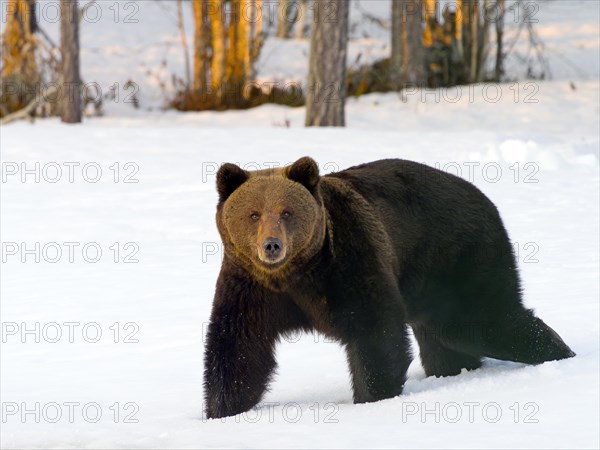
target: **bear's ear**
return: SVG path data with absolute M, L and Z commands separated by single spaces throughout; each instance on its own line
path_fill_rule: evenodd
M 302 157 L 286 169 L 286 174 L 288 179 L 295 181 L 303 185 L 313 194 L 320 180 L 319 168 L 317 164 L 311 157 Z
M 219 201 L 223 202 L 240 186 L 248 179 L 248 173 L 236 165 L 229 163 L 224 163 L 219 169 L 217 175 L 217 189 L 219 196 Z

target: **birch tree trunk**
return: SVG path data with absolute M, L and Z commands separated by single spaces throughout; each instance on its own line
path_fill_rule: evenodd
M 345 116 L 344 111 L 346 88 L 346 62 L 349 14 L 349 3 L 345 0 L 314 0 L 314 21 L 312 29 L 308 81 L 308 88 L 306 118 L 305 122 L 306 126 L 345 126 Z
M 194 65 L 193 86 L 194 92 L 200 92 L 204 90 L 209 80 L 209 57 L 208 53 L 209 35 L 209 30 L 206 23 L 206 0 L 193 0 L 194 26 Z
M 262 12 L 263 0 L 253 0 L 257 14 L 252 24 L 251 37 L 252 35 L 251 46 L 251 54 L 252 74 L 250 78 L 252 79 L 255 77 L 254 68 L 254 64 L 258 58 L 261 49 L 263 44 L 263 16 Z
M 226 37 L 227 35 L 226 50 L 226 67 L 225 84 L 227 85 L 237 78 L 237 73 L 240 69 L 236 62 L 238 36 L 237 15 L 239 11 L 239 0 L 230 0 L 230 7 L 229 22 L 227 25 Z
M 250 38 L 251 22 L 244 14 L 245 8 L 250 4 L 250 0 L 240 0 L 240 19 L 238 23 L 238 30 L 237 55 L 238 62 L 241 66 L 237 83 L 243 84 L 251 79 L 252 75 L 251 47 Z M 242 93 L 245 93 L 246 89 L 242 89 Z
M 278 0 L 277 17 L 277 27 L 276 36 L 282 38 L 289 38 L 289 25 L 287 19 L 287 7 L 290 0 Z
M 222 88 L 225 81 L 226 67 L 225 27 L 224 16 L 225 0 L 219 0 L 211 5 L 217 7 L 211 11 L 210 17 L 212 42 L 212 52 L 213 50 L 211 65 L 211 83 L 216 92 L 219 103 L 222 96 Z
M 77 0 L 61 0 L 61 47 L 62 63 L 61 61 L 62 75 L 61 114 L 61 122 L 70 123 L 77 123 L 81 122 L 81 87 L 79 53 L 79 12 Z

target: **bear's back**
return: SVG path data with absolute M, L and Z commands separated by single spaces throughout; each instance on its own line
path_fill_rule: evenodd
M 495 205 L 478 189 L 466 180 L 419 163 L 397 159 L 388 159 L 360 165 L 322 177 L 324 203 L 339 205 L 344 203 L 339 201 L 340 196 L 347 198 L 345 191 L 357 192 L 369 205 L 369 209 L 382 224 L 397 257 L 399 274 L 428 273 L 428 267 L 441 273 L 451 274 L 458 270 L 474 270 L 493 261 L 489 258 L 495 253 L 501 255 L 492 263 L 508 266 L 514 265 L 512 251 L 507 234 Z M 334 216 L 348 213 L 337 205 L 330 213 Z M 403 288 L 408 288 L 413 284 L 410 280 L 402 279 Z M 353 208 L 352 202 L 348 202 L 347 207 Z
M 468 181 L 456 176 L 416 162 L 399 159 L 386 159 L 351 167 L 343 171 L 327 175 L 322 179 L 326 184 L 328 179 L 334 178 L 342 180 L 349 184 L 374 207 L 378 210 L 382 218 L 391 216 L 390 210 L 397 210 L 405 217 L 420 217 L 427 221 L 435 221 L 437 229 L 440 223 L 453 223 L 468 228 L 473 225 L 492 224 L 501 224 L 498 212 L 494 204 L 478 189 Z

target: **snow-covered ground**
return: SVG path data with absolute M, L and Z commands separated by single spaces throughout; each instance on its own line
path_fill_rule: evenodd
M 297 128 L 303 110 L 267 106 L 239 113 L 170 115 L 152 120 L 97 118 L 81 126 L 62 126 L 55 120 L 16 124 L 2 128 L 1 224 L 4 260 L 1 273 L 3 338 L 1 359 L 2 447 L 390 447 L 598 447 L 599 256 L 598 82 L 580 82 L 574 92 L 565 81 L 540 84 L 536 104 L 515 103 L 512 94 L 491 105 L 479 97 L 471 104 L 468 99 L 455 104 L 398 100 L 394 94 L 364 97 L 348 104 L 348 130 Z M 261 409 L 224 421 L 202 421 L 202 341 L 220 261 L 218 236 L 214 223 L 216 166 L 224 161 L 238 162 L 248 168 L 287 163 L 306 153 L 318 159 L 325 172 L 384 157 L 401 157 L 437 165 L 474 181 L 498 206 L 519 252 L 527 303 L 577 351 L 577 358 L 533 367 L 489 360 L 481 370 L 446 379 L 426 378 L 417 358 L 411 367 L 404 396 L 369 405 L 353 405 L 344 355 L 338 344 L 325 342 L 322 337 L 307 336 L 279 345 L 279 373 Z M 271 126 L 288 118 L 292 128 Z
M 540 2 L 540 33 L 560 57 L 550 59 L 554 80 L 473 86 L 469 88 L 369 95 L 347 100 L 347 129 L 303 129 L 304 109 L 266 105 L 252 110 L 221 113 L 148 113 L 144 107 L 157 105 L 162 91 L 143 75 L 141 61 L 150 66 L 165 59 L 181 68 L 173 2 L 137 2 L 142 25 L 116 23 L 91 33 L 89 23 L 82 26 L 84 75 L 106 86 L 137 76 L 143 108 L 136 110 L 122 103 L 106 106 L 106 117 L 89 119 L 79 126 L 62 125 L 55 119 L 13 124 L 0 128 L 0 228 L 2 245 L 0 281 L 2 335 L 0 345 L 1 448 L 199 448 L 204 447 L 285 448 L 416 448 L 599 448 L 599 340 L 599 267 L 600 107 L 598 72 L 598 5 L 594 2 Z M 578 354 L 574 359 L 531 366 L 487 359 L 482 369 L 448 378 L 425 378 L 416 346 L 404 395 L 373 404 L 353 405 L 344 352 L 339 345 L 309 334 L 279 344 L 279 372 L 260 409 L 224 420 L 202 420 L 202 367 L 203 339 L 220 262 L 220 242 L 214 222 L 216 199 L 214 176 L 220 162 L 236 162 L 249 169 L 286 164 L 305 154 L 316 158 L 324 173 L 388 156 L 416 160 L 456 173 L 474 182 L 499 208 L 518 253 L 527 306 L 532 307 Z M 304 72 L 306 42 L 270 40 L 263 51 L 265 77 L 291 79 Z M 374 29 L 372 38 L 356 37 L 351 46 L 374 38 L 373 55 L 386 35 Z M 389 3 L 361 1 L 361 6 L 383 16 Z M 595 11 L 575 8 L 595 3 Z

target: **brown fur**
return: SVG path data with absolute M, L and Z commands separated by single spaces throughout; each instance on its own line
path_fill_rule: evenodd
M 247 173 L 247 180 L 220 205 L 217 212 L 217 225 L 223 241 L 225 254 L 233 260 L 240 261 L 254 276 L 256 280 L 275 290 L 280 290 L 289 285 L 289 277 L 294 268 L 305 264 L 322 246 L 326 229 L 326 215 L 322 202 L 317 202 L 306 188 L 288 178 L 290 167 L 276 169 L 270 169 Z M 275 237 L 283 242 L 286 255 L 281 264 L 266 265 L 260 258 L 263 243 L 267 237 Z M 282 212 L 289 212 L 292 216 L 288 219 L 282 218 Z M 259 219 L 255 221 L 251 218 L 252 214 L 259 214 Z
M 398 160 L 376 161 L 322 177 L 314 160 L 303 157 L 289 167 L 249 172 L 229 163 L 222 166 L 217 177 L 218 194 L 217 224 L 225 249 L 207 335 L 204 378 L 207 415 L 210 419 L 247 411 L 259 402 L 276 367 L 275 346 L 280 335 L 298 330 L 322 332 L 344 344 L 347 353 L 355 402 L 370 402 L 401 394 L 411 359 L 407 328 L 412 327 L 419 345 L 426 375 L 447 376 L 478 368 L 484 356 L 534 364 L 575 355 L 556 333 L 522 304 L 517 266 L 509 239 L 495 205 L 476 188 L 464 180 L 414 162 Z

